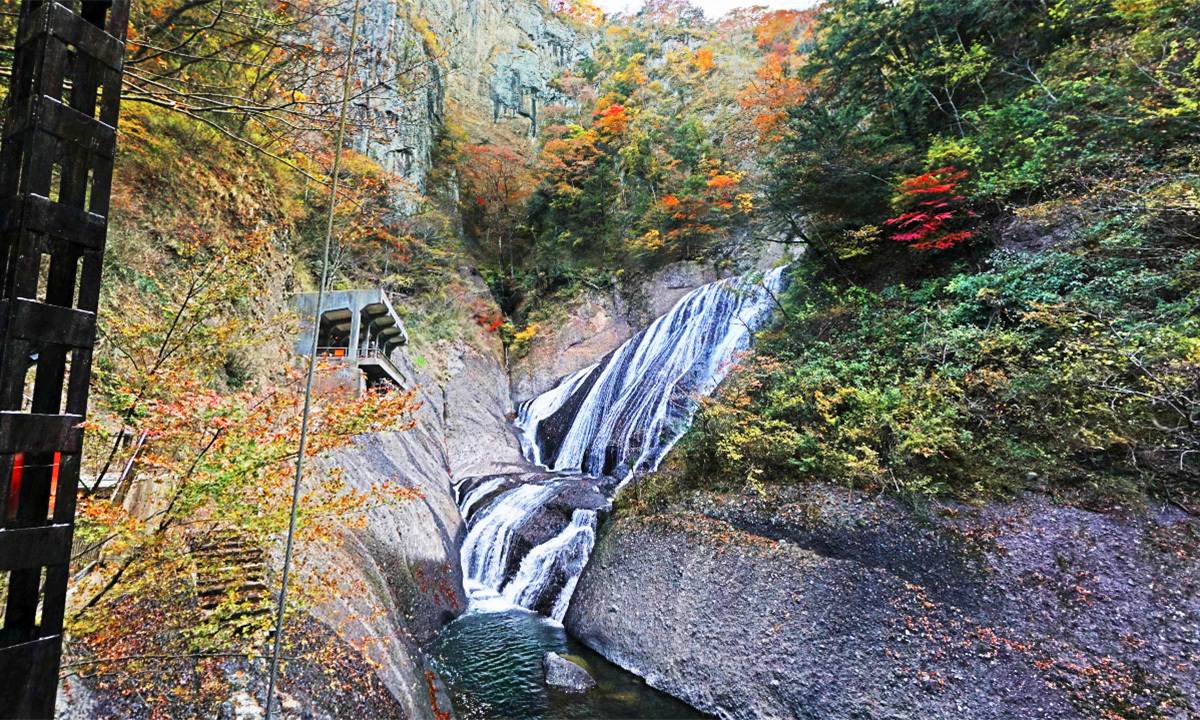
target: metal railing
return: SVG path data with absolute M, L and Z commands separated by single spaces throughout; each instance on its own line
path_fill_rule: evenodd
M 377 346 L 371 346 L 366 348 L 360 348 L 357 359 L 369 359 L 376 360 L 393 374 L 398 381 L 402 382 L 407 378 L 404 374 L 392 361 L 387 353 Z M 317 351 L 319 356 L 325 360 L 346 361 L 350 359 L 348 347 L 318 347 Z
M 349 351 L 347 347 L 334 347 L 317 347 L 317 354 L 323 358 L 330 358 L 343 360 L 348 359 Z
M 395 365 L 391 360 L 388 354 L 378 347 L 372 346 L 363 351 L 361 357 L 367 358 L 371 358 L 380 360 L 382 364 L 389 368 L 398 379 L 403 380 L 405 376 Z

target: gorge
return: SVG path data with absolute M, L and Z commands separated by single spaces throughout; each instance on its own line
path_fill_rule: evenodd
M 137 0 L 132 9 L 118 141 L 102 280 L 84 433 L 57 712 L 61 718 L 520 720 L 718 718 L 725 720 L 1192 720 L 1200 706 L 1200 135 L 1200 0 L 997 2 L 989 0 L 831 0 L 794 10 L 744 7 L 718 17 L 687 0 L 652 0 L 621 14 L 582 0 Z M 35 259 L 26 279 L 9 262 L 1 291 L 71 274 Z M 291 590 L 280 593 L 294 487 L 297 507 Z M 27 466 L 0 453 L 10 509 Z M 267 694 L 277 617 L 283 629 L 277 693 Z M 29 348 L 3 356 L 37 385 Z M 335 109 L 349 87 L 345 142 L 337 148 Z M 48 400 L 10 392 L 22 412 Z M 15 33 L 16 11 L 0 13 L 0 30 Z M 55 179 L 81 169 L 45 163 Z

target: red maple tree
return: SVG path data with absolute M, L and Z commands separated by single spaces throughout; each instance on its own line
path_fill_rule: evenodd
M 894 227 L 898 232 L 889 237 L 894 240 L 905 242 L 919 252 L 953 247 L 975 236 L 978 231 L 964 227 L 964 221 L 978 216 L 964 206 L 965 196 L 958 194 L 957 185 L 967 176 L 967 172 L 948 166 L 903 181 L 898 188 L 894 206 L 903 211 L 901 215 L 884 221 L 884 225 Z

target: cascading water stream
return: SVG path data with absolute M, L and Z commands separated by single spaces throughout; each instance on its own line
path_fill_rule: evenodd
M 753 332 L 768 316 L 772 301 L 782 282 L 782 267 L 767 273 L 759 283 L 746 278 L 721 280 L 698 288 L 679 301 L 671 311 L 617 349 L 593 382 L 584 382 L 595 370 L 576 373 L 554 389 L 523 405 L 517 423 L 527 438 L 535 438 L 539 461 L 556 471 L 604 475 L 615 474 L 624 479 L 637 472 L 654 469 L 688 427 L 697 396 L 709 395 L 726 375 L 736 353 L 748 347 Z M 538 432 L 542 424 L 574 402 L 578 403 L 563 437 Z
M 562 587 L 551 609 L 551 617 L 559 622 L 564 616 L 579 575 L 587 561 L 595 541 L 597 514 L 594 510 L 579 509 L 573 511 L 571 523 L 558 535 L 535 548 L 523 559 L 516 575 L 506 588 L 505 599 L 509 602 L 524 607 L 531 607 L 541 595 L 549 590 L 559 572 L 566 577 L 566 583 Z
M 598 515 L 619 487 L 636 473 L 654 470 L 686 429 L 699 396 L 711 394 L 727 373 L 737 353 L 749 346 L 754 331 L 764 323 L 782 283 L 781 267 L 758 279 L 740 278 L 722 280 L 694 290 L 677 303 L 672 310 L 618 348 L 606 361 L 569 375 L 554 388 L 521 406 L 517 423 L 527 458 L 557 474 L 536 474 L 526 479 L 510 476 L 485 477 L 461 493 L 460 509 L 469 529 L 460 554 L 471 608 L 484 611 L 523 608 L 539 611 L 556 621 L 561 621 L 594 544 Z M 528 540 L 528 527 L 540 526 L 536 544 Z M 582 507 L 577 498 L 588 499 L 593 506 Z M 569 506 L 569 521 L 562 507 Z
M 593 364 L 562 379 L 555 387 L 524 404 L 521 408 L 517 424 L 521 431 L 522 451 L 531 462 L 542 466 L 541 450 L 536 434 L 538 424 L 555 414 L 576 392 L 590 378 L 592 373 L 599 365 Z
M 464 580 L 469 597 L 473 600 L 478 596 L 493 593 L 501 588 L 507 563 L 509 548 L 520 525 L 525 518 L 553 493 L 554 486 L 529 484 L 519 486 L 507 492 L 491 505 L 471 527 L 462 549 Z

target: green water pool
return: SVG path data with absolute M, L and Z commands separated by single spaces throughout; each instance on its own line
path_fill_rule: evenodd
M 502 612 L 469 612 L 446 626 L 433 647 L 434 665 L 445 680 L 458 720 L 567 720 L 600 719 L 679 720 L 710 717 L 674 698 L 649 687 L 641 678 L 617 667 L 569 636 L 562 627 L 533 612 L 514 610 Z M 584 666 L 596 681 L 596 687 L 585 693 L 568 693 L 545 684 L 541 660 L 550 650 L 569 657 Z

